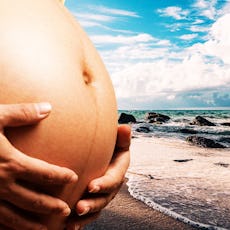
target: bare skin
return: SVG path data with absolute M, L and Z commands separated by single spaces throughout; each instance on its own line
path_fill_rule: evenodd
M 28 156 L 13 147 L 9 142 L 4 135 L 4 127 L 11 127 L 28 125 L 38 123 L 49 115 L 51 108 L 49 105 L 43 103 L 41 104 L 29 104 L 7 105 L 0 105 L 0 180 L 1 184 L 0 191 L 0 228 L 5 230 L 10 229 L 48 229 L 37 221 L 22 214 L 21 208 L 28 211 L 35 212 L 43 214 L 56 213 L 61 216 L 67 216 L 71 213 L 68 205 L 60 199 L 25 188 L 18 181 L 22 180 L 27 182 L 36 181 L 37 185 L 52 184 L 56 185 L 59 184 L 76 183 L 78 177 L 72 170 L 54 165 L 48 163 Z M 89 193 L 84 199 L 79 201 L 76 206 L 76 215 L 68 221 L 67 230 L 78 229 L 96 218 L 101 210 L 110 202 L 119 190 L 124 178 L 125 173 L 129 164 L 130 127 L 124 125 L 118 127 L 118 132 L 116 146 L 111 163 L 103 176 L 93 180 L 89 183 L 88 188 Z M 91 195 L 93 192 L 94 196 Z
M 131 131 L 130 126 L 126 125 L 121 125 L 118 127 L 118 131 L 116 145 L 112 160 L 105 174 L 101 177 L 93 180 L 89 183 L 88 188 L 89 193 L 87 197 L 83 200 L 79 201 L 76 206 L 76 211 L 79 216 L 74 218 L 69 221 L 68 230 L 79 229 L 96 219 L 99 215 L 100 211 L 114 198 L 119 191 L 121 186 L 124 182 L 125 174 L 129 165 L 130 159 L 130 155 L 129 148 L 131 140 Z M 96 197 L 91 195 L 92 194 L 96 195 Z

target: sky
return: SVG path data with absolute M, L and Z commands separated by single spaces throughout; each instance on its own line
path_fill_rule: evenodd
M 94 44 L 103 60 L 113 82 L 119 109 L 162 109 L 207 108 L 230 108 L 230 7 L 230 0 L 124 0 L 66 0 L 66 6 L 80 23 Z

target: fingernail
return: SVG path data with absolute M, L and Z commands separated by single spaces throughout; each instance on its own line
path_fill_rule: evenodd
M 75 225 L 74 228 L 74 230 L 79 230 L 80 229 L 80 225 Z
M 80 216 L 86 215 L 89 211 L 91 209 L 88 207 L 87 207 L 81 212 L 77 214 Z
M 71 183 L 73 183 L 78 181 L 78 177 L 75 173 L 72 177 L 71 175 L 70 182 Z
M 71 209 L 68 207 L 66 207 L 62 212 L 63 216 L 69 216 L 71 212 Z
M 52 109 L 52 107 L 50 103 L 42 102 L 44 103 L 39 103 L 35 104 L 37 108 L 39 116 L 42 117 L 44 117 L 48 115 Z
M 100 186 L 97 185 L 95 186 L 91 189 L 88 191 L 91 193 L 96 193 L 100 191 Z

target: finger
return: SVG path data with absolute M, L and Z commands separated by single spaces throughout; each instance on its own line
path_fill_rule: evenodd
M 122 151 L 124 152 L 119 152 L 110 164 L 105 174 L 101 177 L 95 179 L 90 182 L 88 186 L 88 191 L 91 193 L 109 193 L 121 185 L 124 181 L 125 174 L 128 168 L 130 160 L 130 155 L 129 151 Z
M 129 125 L 119 125 L 118 128 L 117 138 L 116 145 L 116 149 L 119 149 L 128 150 L 131 142 L 131 129 Z
M 39 223 L 36 222 L 28 218 L 28 216 L 26 217 L 22 215 L 22 213 L 17 210 L 12 206 L 2 201 L 0 201 L 0 225 L 1 223 L 0 229 L 19 230 L 17 229 L 29 230 L 33 229 L 34 230 L 46 230 L 47 228 Z
M 119 186 L 117 189 L 113 191 L 113 193 L 92 198 L 88 198 L 83 200 L 80 200 L 76 205 L 76 213 L 80 216 L 82 216 L 90 213 L 94 213 L 100 211 L 107 206 L 107 205 L 115 196 L 118 192 L 120 188 Z
M 0 147 L 0 151 L 4 153 L 4 158 L 6 162 L 7 160 L 10 166 L 8 170 L 18 179 L 22 179 L 26 181 L 35 182 L 38 184 L 55 184 L 60 185 L 58 184 L 77 183 L 78 177 L 75 172 L 69 169 L 64 167 L 60 167 L 35 158 L 30 157 L 22 153 L 11 145 L 5 136 L 0 134 L 1 143 Z
M 66 230 L 80 230 L 84 229 L 83 227 L 88 224 L 92 222 L 98 218 L 100 214 L 100 212 L 96 212 L 98 213 L 94 213 L 84 216 L 81 217 L 77 216 L 72 217 L 74 218 L 69 219 L 67 223 Z
M 125 174 L 128 168 L 130 161 L 130 154 L 129 149 L 131 137 L 131 130 L 129 126 L 127 125 L 121 125 L 119 126 L 118 127 L 118 132 L 117 136 L 116 149 L 113 158 L 106 172 L 102 177 L 98 178 L 95 179 L 90 182 L 88 186 L 88 191 L 92 193 L 109 193 L 111 192 L 122 184 L 124 180 Z
M 28 211 L 32 211 L 36 213 L 45 214 L 59 214 L 63 216 L 67 216 L 69 215 L 71 211 L 68 205 L 63 201 L 57 198 L 44 194 L 39 193 L 35 191 L 30 190 L 21 186 L 17 184 L 11 184 L 11 185 L 7 194 L 1 194 L 3 195 L 1 197 L 5 200 L 18 207 Z
M 59 185 L 70 183 L 76 183 L 78 179 L 78 178 L 77 174 L 73 171 L 67 168 L 54 165 L 38 159 L 30 157 L 18 151 L 18 162 L 20 162 L 21 171 L 20 169 L 19 171 L 18 178 L 21 179 L 32 182 L 36 181 L 37 184 L 57 184 L 55 185 L 61 184 Z
M 32 124 L 36 123 L 47 116 L 48 116 L 51 110 L 51 106 L 49 103 L 43 102 L 45 103 L 38 103 L 18 104 L 1 104 L 0 107 L 0 115 L 1 113 L 0 119 L 0 123 L 1 127 L 7 127 L 20 126 Z

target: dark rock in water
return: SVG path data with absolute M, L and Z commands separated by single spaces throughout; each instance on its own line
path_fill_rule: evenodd
M 151 130 L 147 127 L 139 127 L 135 130 L 138 132 L 145 133 L 149 133 Z
M 187 141 L 201 147 L 212 148 L 226 148 L 225 146 L 215 141 L 204 137 L 198 136 L 190 136 L 186 138 L 186 142 Z
M 150 179 L 154 179 L 154 177 L 150 174 L 146 176 Z
M 206 126 L 217 126 L 215 124 L 209 121 L 203 117 L 202 116 L 198 116 L 193 120 L 194 121 L 189 124 L 193 125 Z
M 218 162 L 219 163 L 214 163 L 214 165 L 215 165 L 227 168 L 228 166 L 229 168 L 229 164 L 228 163 Z
M 119 124 L 135 123 L 136 123 L 136 119 L 133 115 L 124 113 L 121 113 L 118 121 Z
M 221 142 L 230 143 L 230 137 L 223 137 L 219 138 L 219 141 Z
M 194 159 L 179 159 L 177 160 L 175 160 L 173 161 L 181 163 L 191 161 Z
M 153 130 L 153 126 L 149 124 L 146 123 L 146 124 L 139 125 L 136 129 L 135 131 L 143 133 L 148 133 L 152 131 Z
M 180 132 L 186 134 L 195 134 L 199 133 L 195 130 L 189 129 L 184 128 L 184 129 L 177 130 Z
M 170 117 L 166 115 L 161 114 L 153 112 L 150 112 L 146 114 L 146 119 L 147 119 L 149 123 L 163 123 L 171 119 L 170 118 Z
M 230 122 L 224 122 L 226 123 L 221 123 L 221 125 L 226 126 L 230 126 Z

